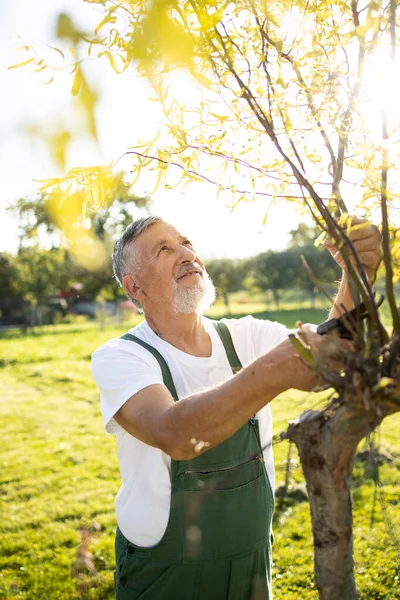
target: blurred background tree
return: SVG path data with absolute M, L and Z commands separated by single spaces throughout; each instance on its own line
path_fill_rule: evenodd
M 239 291 L 245 289 L 246 285 L 246 277 L 248 269 L 249 260 L 229 259 L 217 259 L 206 261 L 206 268 L 216 288 L 217 292 L 223 299 L 227 312 L 230 313 L 229 297 L 231 294 Z

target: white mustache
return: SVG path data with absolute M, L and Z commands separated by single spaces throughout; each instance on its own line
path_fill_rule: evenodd
M 177 280 L 188 273 L 197 273 L 201 275 L 203 275 L 203 271 L 200 267 L 191 265 L 182 265 L 178 272 L 175 276 L 175 280 Z

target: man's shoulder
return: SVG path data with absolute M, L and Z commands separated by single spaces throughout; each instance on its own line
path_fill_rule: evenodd
M 245 331 L 248 330 L 252 332 L 269 330 L 271 331 L 278 330 L 282 331 L 283 330 L 287 331 L 287 328 L 282 324 L 276 321 L 272 321 L 268 319 L 263 319 L 255 317 L 252 315 L 245 315 L 247 316 L 236 318 L 233 317 L 229 318 L 224 318 L 220 321 L 227 325 L 230 330 L 241 330 Z
M 117 354 L 136 354 L 138 351 L 140 355 L 143 349 L 137 344 L 131 341 L 122 338 L 123 333 L 119 338 L 112 338 L 97 348 L 92 354 L 92 359 L 108 356 L 114 356 Z M 146 337 L 145 333 L 145 329 L 144 321 L 138 325 L 130 329 L 126 332 L 140 339 L 144 339 Z
M 278 322 L 265 319 L 260 319 L 250 315 L 237 319 L 233 318 L 220 320 L 228 327 L 234 342 L 242 343 L 246 340 L 252 344 L 256 356 L 271 349 L 286 339 L 290 331 L 282 324 Z

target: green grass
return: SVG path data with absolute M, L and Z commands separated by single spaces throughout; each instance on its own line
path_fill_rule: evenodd
M 0 418 L 2 425 L 0 456 L 0 600 L 18 599 L 33 600 L 108 600 L 112 599 L 113 537 L 115 528 L 114 499 L 120 484 L 120 479 L 114 438 L 104 433 L 96 387 L 91 377 L 90 353 L 107 339 L 120 335 L 129 326 L 110 326 L 103 331 L 94 322 L 77 325 L 50 326 L 27 336 L 11 331 L 0 338 Z M 400 414 L 387 419 L 382 428 L 382 444 L 396 459 L 380 469 L 385 501 L 376 503 L 373 527 L 370 522 L 373 508 L 374 485 L 363 464 L 357 461 L 354 475 L 355 556 L 357 579 L 361 600 L 394 600 L 400 593 L 398 566 L 399 558 L 395 543 L 400 537 L 399 492 Z M 287 497 L 282 504 L 278 502 L 275 517 L 274 571 L 274 600 L 312 600 L 317 598 L 313 580 L 311 528 L 307 502 L 296 502 Z M 273 401 L 275 432 L 282 431 L 288 419 L 321 401 L 318 397 L 292 391 Z M 100 530 L 93 533 L 90 549 L 98 575 L 93 577 L 73 578 L 71 572 L 83 526 Z M 296 311 L 280 311 L 277 319 L 292 327 L 296 319 L 317 322 L 324 319 L 327 311 L 313 312 L 307 308 L 307 315 Z M 275 446 L 278 486 L 283 483 L 287 444 L 281 443 Z M 292 475 L 292 486 L 304 485 L 298 465 Z M 253 312 L 263 313 L 263 306 Z

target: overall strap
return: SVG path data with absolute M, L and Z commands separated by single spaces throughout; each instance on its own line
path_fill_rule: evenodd
M 231 334 L 227 326 L 223 323 L 219 321 L 211 321 L 220 338 L 224 347 L 228 360 L 234 374 L 242 369 L 242 365 L 236 352 L 232 339 Z
M 169 368 L 165 360 L 158 350 L 132 334 L 127 333 L 121 336 L 121 338 L 126 340 L 135 342 L 146 349 L 152 354 L 159 364 L 162 374 L 164 384 L 168 389 L 173 397 L 175 401 L 178 401 L 178 397 L 171 373 Z
M 242 369 L 242 365 L 234 347 L 232 339 L 231 334 L 227 326 L 223 323 L 219 321 L 211 321 L 218 334 L 223 344 L 229 363 L 234 374 Z M 259 432 L 259 427 L 255 428 L 255 432 L 258 444 L 262 455 L 262 447 L 261 440 Z M 255 415 L 249 419 L 249 424 L 253 426 L 256 424 L 256 420 Z

